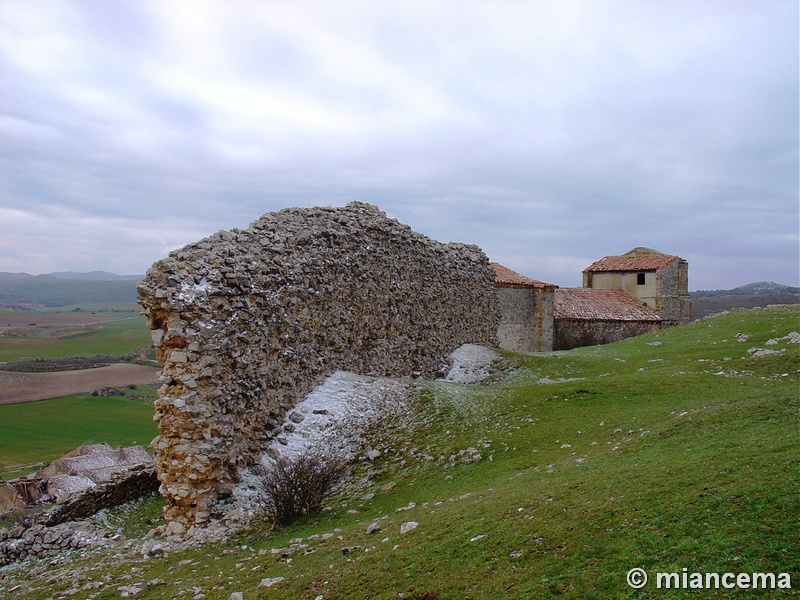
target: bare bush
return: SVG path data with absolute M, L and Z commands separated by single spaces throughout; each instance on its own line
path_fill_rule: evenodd
M 281 524 L 300 516 L 320 510 L 326 497 L 330 494 L 346 473 L 346 465 L 341 459 L 326 457 L 315 451 L 307 451 L 294 457 L 280 457 L 265 468 L 263 488 L 265 495 L 265 507 L 269 517 Z

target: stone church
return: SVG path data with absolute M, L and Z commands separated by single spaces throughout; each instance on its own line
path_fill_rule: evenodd
M 495 284 L 501 318 L 497 338 L 501 348 L 521 352 L 529 352 L 572 349 L 576 347 L 609 343 L 662 328 L 689 322 L 691 318 L 691 303 L 688 292 L 688 262 L 678 256 L 665 254 L 648 248 L 637 247 L 620 256 L 606 256 L 583 269 L 583 288 L 563 288 L 526 277 L 497 263 L 492 263 L 496 275 Z

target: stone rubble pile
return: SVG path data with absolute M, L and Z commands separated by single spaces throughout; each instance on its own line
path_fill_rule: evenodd
M 112 447 L 104 443 L 82 445 L 66 453 L 35 474 L 7 481 L 0 479 L 0 514 L 15 510 L 22 511 L 31 507 L 54 503 L 58 505 L 41 516 L 42 523 L 53 524 L 89 515 L 104 507 L 117 505 L 152 491 L 155 474 L 153 459 L 142 446 Z
M 89 523 L 75 521 L 92 516 L 104 509 L 121 505 L 154 492 L 158 485 L 153 460 L 143 447 L 139 446 L 113 448 L 106 444 L 91 444 L 81 446 L 65 454 L 37 473 L 26 477 L 7 481 L 0 480 L 0 513 L 15 511 L 19 513 L 16 524 L 8 528 L 0 528 L 0 565 L 36 557 L 52 556 L 66 550 L 89 547 L 105 543 L 103 536 Z M 28 511 L 33 507 L 38 507 L 35 512 Z
M 17 525 L 9 529 L 0 529 L 0 566 L 29 558 L 40 558 L 56 555 L 64 551 L 83 548 L 90 546 L 96 546 L 102 542 L 94 528 L 84 521 L 77 523 L 65 523 L 53 527 L 49 527 L 39 524 L 28 527 Z
M 771 338 L 765 342 L 765 346 L 776 346 L 782 344 L 793 344 L 800 343 L 800 333 L 793 331 L 786 335 L 778 338 Z M 752 347 L 747 350 L 751 357 L 757 358 L 765 356 L 779 354 L 784 352 L 787 348 L 774 349 Z M 746 335 L 743 340 L 739 341 L 747 341 Z
M 465 343 L 494 345 L 499 320 L 493 270 L 477 246 L 433 241 L 390 218 L 372 205 L 353 203 L 341 208 L 289 209 L 265 215 L 244 230 L 223 231 L 176 251 L 152 266 L 139 288 L 139 300 L 148 319 L 158 359 L 164 363 L 156 411 L 161 436 L 153 441 L 161 493 L 167 498 L 166 520 L 178 530 L 207 522 L 217 498 L 230 494 L 244 466 L 257 460 L 290 408 L 337 369 L 372 376 L 437 376 L 450 352 Z

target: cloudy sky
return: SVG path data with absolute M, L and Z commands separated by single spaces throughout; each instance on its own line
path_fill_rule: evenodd
M 353 199 L 370 202 L 433 239 L 478 243 L 491 258 L 532 277 L 564 286 L 580 286 L 580 271 L 598 258 L 646 245 L 689 260 L 691 289 L 727 288 L 762 279 L 798 286 L 798 137 L 798 4 L 796 0 L 437 0 L 355 1 L 1 0 L 0 5 L 0 271 L 108 270 L 137 275 L 171 250 L 225 228 L 244 227 L 264 213 L 290 206 L 341 205 Z

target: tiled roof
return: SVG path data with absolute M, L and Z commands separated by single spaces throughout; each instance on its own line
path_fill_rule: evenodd
M 582 288 L 560 288 L 555 290 L 554 301 L 554 318 L 615 321 L 660 321 L 662 317 L 621 290 Z
M 548 284 L 522 275 L 496 262 L 490 262 L 495 271 L 495 285 L 518 286 L 539 288 L 558 287 L 554 284 Z
M 680 258 L 674 255 L 667 255 L 651 249 L 638 247 L 631 250 L 623 255 L 617 256 L 607 256 L 593 263 L 584 270 L 585 272 L 622 271 L 626 272 L 633 271 L 652 271 L 663 268 L 673 261 Z

